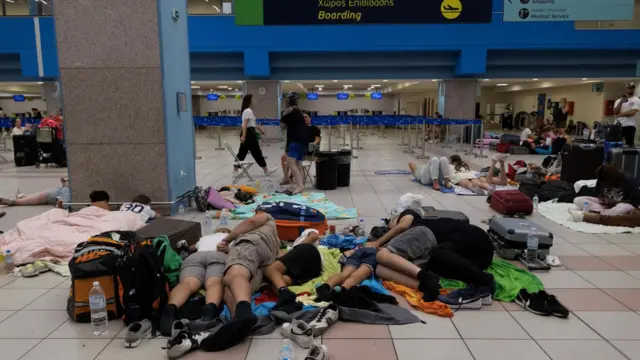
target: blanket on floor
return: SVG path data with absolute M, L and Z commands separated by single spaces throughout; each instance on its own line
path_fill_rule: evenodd
M 324 214 L 327 220 L 344 219 L 348 219 L 357 218 L 359 212 L 354 208 L 344 208 L 328 200 L 327 196 L 323 193 L 304 193 L 291 196 L 285 194 L 272 193 L 268 194 L 260 194 L 254 197 L 254 204 L 237 206 L 236 209 L 232 211 L 235 219 L 247 219 L 255 215 L 255 211 L 258 206 L 264 202 L 271 202 L 284 201 L 308 206 L 318 210 Z
M 485 196 L 489 194 L 485 191 L 484 190 L 484 194 L 482 194 L 476 193 L 466 188 L 456 185 L 454 185 L 454 191 L 456 195 L 467 196 Z M 517 190 L 518 188 L 519 187 L 509 186 L 495 185 L 497 191 L 498 190 Z
M 71 259 L 76 245 L 94 235 L 113 230 L 130 231 L 138 230 L 145 225 L 139 216 L 131 212 L 109 211 L 96 207 L 91 206 L 74 213 L 70 213 L 61 209 L 53 209 L 31 218 L 19 222 L 15 228 L 0 236 L 0 249 L 4 251 L 9 250 L 13 253 L 16 265 L 26 264 L 38 260 L 58 260 L 66 263 Z
M 635 228 L 610 226 L 580 222 L 575 222 L 569 213 L 567 209 L 578 209 L 573 203 L 554 203 L 551 201 L 539 203 L 537 211 L 543 216 L 550 220 L 568 228 L 584 233 L 599 234 L 597 233 L 606 234 L 631 233 L 640 233 L 640 227 Z

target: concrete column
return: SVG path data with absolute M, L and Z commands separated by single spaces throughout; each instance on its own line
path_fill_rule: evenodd
M 98 189 L 109 191 L 112 201 L 128 201 L 137 194 L 146 194 L 154 201 L 168 202 L 195 186 L 195 162 L 191 99 L 186 0 L 124 0 L 98 1 L 56 0 L 54 12 L 63 102 L 70 183 L 73 202 L 86 202 L 91 191 Z M 165 213 L 177 209 L 175 205 L 159 209 Z
M 475 107 L 478 96 L 478 84 L 477 80 L 444 80 L 439 82 L 438 87 L 438 110 L 445 118 L 470 120 L 475 118 Z
M 281 95 L 278 92 L 278 81 L 247 81 L 245 85 L 245 94 L 253 94 L 253 98 L 254 104 L 252 110 L 257 118 L 280 119 L 280 115 L 278 112 L 278 104 Z
M 51 82 L 43 83 L 41 92 L 44 98 L 46 105 L 46 109 L 47 113 L 51 113 L 55 114 L 57 108 L 62 108 L 61 96 L 61 92 L 59 92 L 55 84 Z

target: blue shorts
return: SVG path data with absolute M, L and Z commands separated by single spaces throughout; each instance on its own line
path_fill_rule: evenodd
M 377 256 L 377 248 L 364 247 L 363 248 L 357 249 L 351 256 L 347 257 L 344 266 L 349 266 L 353 267 L 357 269 L 362 265 L 367 266 L 375 273 L 375 269 L 377 265 L 376 254 Z
M 288 157 L 293 158 L 296 160 L 300 161 L 304 160 L 305 154 L 307 153 L 308 149 L 308 144 L 304 144 L 292 142 L 288 145 L 287 153 L 286 153 Z

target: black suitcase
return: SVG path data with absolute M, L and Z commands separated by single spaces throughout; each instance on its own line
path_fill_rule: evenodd
M 38 151 L 38 147 L 35 136 L 31 135 L 17 135 L 12 137 L 14 153 L 14 159 L 15 165 L 19 167 L 26 166 L 31 166 L 35 165 L 37 161 Z
M 457 211 L 441 210 L 437 210 L 433 207 L 428 206 L 424 206 L 422 209 L 424 213 L 423 218 L 426 219 L 430 219 L 445 218 L 457 220 L 464 224 L 469 224 L 469 218 L 463 212 Z
M 602 136 L 603 134 L 605 140 L 607 141 L 614 142 L 618 142 L 622 140 L 622 128 L 620 124 L 607 124 L 605 125 L 600 125 L 601 128 L 602 126 Z
M 624 148 L 614 148 L 609 150 L 607 157 L 608 160 L 619 169 L 625 173 L 629 177 L 635 179 L 636 183 L 640 183 L 640 149 Z
M 507 144 L 520 145 L 520 137 L 519 135 L 511 134 L 506 134 L 506 133 L 501 135 L 500 139 L 500 143 L 503 144 Z
M 568 144 L 563 147 L 560 155 L 562 160 L 561 180 L 572 184 L 580 180 L 596 179 L 596 169 L 604 163 L 604 145 L 586 144 Z

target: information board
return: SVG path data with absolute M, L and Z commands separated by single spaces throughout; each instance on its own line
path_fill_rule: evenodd
M 307 93 L 306 95 L 307 100 L 318 100 L 318 94 L 316 93 Z
M 625 20 L 633 20 L 634 0 L 504 0 L 504 8 L 503 17 L 504 21 L 530 22 L 545 21 L 570 21 Z
M 219 99 L 219 95 L 217 94 L 207 94 L 207 100 L 210 101 L 217 101 Z

